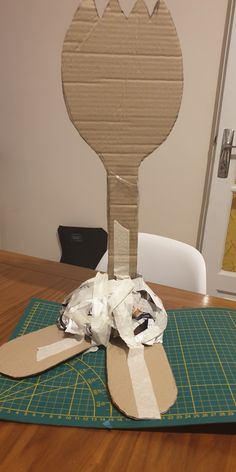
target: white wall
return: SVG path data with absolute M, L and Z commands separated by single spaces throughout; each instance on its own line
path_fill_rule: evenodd
M 58 260 L 60 252 L 56 237 L 56 230 L 59 224 L 81 226 L 106 226 L 106 176 L 102 164 L 96 155 L 80 137 L 68 118 L 62 94 L 60 69 L 62 44 L 66 30 L 77 6 L 79 0 L 0 0 L 0 51 L 1 63 L 0 112 L 0 150 L 1 154 L 0 169 L 1 224 L 2 248 Z M 204 180 L 220 53 L 227 0 L 215 0 L 213 10 L 211 0 L 167 0 L 167 4 L 172 12 L 179 34 L 183 50 L 185 73 L 184 95 L 179 117 L 175 127 L 167 141 L 142 164 L 140 171 L 140 230 L 169 236 L 192 244 L 196 241 Z

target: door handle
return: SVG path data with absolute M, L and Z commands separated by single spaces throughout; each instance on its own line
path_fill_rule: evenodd
M 219 163 L 217 176 L 220 178 L 227 178 L 228 176 L 230 161 L 231 159 L 235 159 L 235 156 L 232 156 L 232 148 L 236 148 L 233 144 L 234 134 L 234 129 L 225 128 L 223 134 L 222 143 L 221 147 Z

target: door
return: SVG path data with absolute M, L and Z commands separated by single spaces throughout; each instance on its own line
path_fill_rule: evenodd
M 229 146 L 222 148 L 222 142 L 223 136 L 233 134 L 230 129 L 236 129 L 236 50 L 236 18 L 234 14 L 226 77 L 217 141 L 216 152 L 216 156 L 212 180 L 202 251 L 207 265 L 207 292 L 212 295 L 221 296 L 236 299 L 236 184 L 236 164 L 234 152 L 234 148 Z M 227 177 L 219 177 L 222 173 L 222 166 L 232 150 L 232 154 Z M 235 134 L 235 143 L 231 140 L 232 144 L 236 144 L 236 132 Z M 223 131 L 228 127 L 230 131 Z

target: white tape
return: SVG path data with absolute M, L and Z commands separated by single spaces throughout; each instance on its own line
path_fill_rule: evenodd
M 114 223 L 114 276 L 129 276 L 129 258 L 130 258 L 129 254 L 130 252 L 129 247 L 129 243 L 130 233 L 128 229 L 122 226 L 119 222 L 115 220 Z
M 137 345 L 134 334 L 132 318 L 133 300 L 133 293 L 134 285 L 132 280 L 129 278 L 127 279 L 119 280 L 115 281 L 118 288 L 113 289 L 112 295 L 110 296 L 109 303 L 110 310 L 113 314 L 115 323 L 115 326 L 118 331 L 120 336 L 130 348 Z
M 120 304 L 113 310 L 114 320 L 115 318 L 115 324 L 120 336 L 126 344 L 130 347 L 134 347 L 138 345 L 138 344 L 135 338 L 133 327 L 132 318 L 132 314 L 131 316 L 132 311 L 133 299 L 131 294 Z
M 132 384 L 133 391 L 134 395 L 139 418 L 154 419 L 160 419 L 161 417 L 160 412 L 155 394 L 153 388 L 151 378 L 144 357 L 144 348 L 142 345 L 137 347 L 131 348 L 129 350 L 127 361 Z
M 93 341 L 98 345 L 102 345 L 107 346 L 110 338 L 111 328 L 111 321 L 110 319 L 111 315 L 108 309 L 108 291 L 109 283 L 107 274 L 102 274 L 98 273 L 94 281 L 93 298 L 92 302 L 91 317 L 91 329 Z
M 65 351 L 71 348 L 75 347 L 83 342 L 83 339 L 78 341 L 75 337 L 73 338 L 69 338 L 41 347 L 37 348 L 37 352 L 36 357 L 37 361 L 39 362 L 47 358 L 57 354 L 63 351 Z
M 155 324 L 160 330 L 159 334 L 155 340 L 154 341 L 155 343 L 159 342 L 162 343 L 163 341 L 163 335 L 165 328 L 166 330 L 167 322 L 167 314 L 165 310 L 161 300 L 151 289 L 144 281 L 142 277 L 137 277 L 139 278 L 133 279 L 133 282 L 135 286 L 135 290 L 138 291 L 145 291 L 151 298 L 155 306 L 154 310 L 153 317 Z M 145 344 L 150 344 L 148 340 Z M 150 343 L 153 344 L 153 342 Z
M 144 331 L 139 334 L 135 336 L 136 341 L 143 344 L 150 344 L 148 343 L 154 344 L 150 342 L 152 341 L 156 338 L 162 334 L 162 330 L 157 326 L 156 325 L 152 325 Z
M 134 287 L 133 281 L 129 278 L 127 279 L 113 281 L 116 282 L 112 284 L 112 288 L 111 294 L 109 298 L 109 306 L 111 311 L 112 311 L 125 300 L 126 297 L 133 291 Z

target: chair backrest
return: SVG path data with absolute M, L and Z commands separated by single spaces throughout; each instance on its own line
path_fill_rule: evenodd
M 206 294 L 206 267 L 204 259 L 201 253 L 195 248 L 185 243 L 168 238 L 156 235 L 144 233 L 139 233 L 138 238 L 138 271 L 143 277 L 147 281 L 191 291 Z M 108 253 L 106 251 L 95 270 L 107 272 Z
M 106 251 L 107 247 L 107 232 L 101 228 L 78 227 L 64 226 L 60 225 L 57 230 L 62 252 L 60 262 L 90 268 L 95 269 L 99 261 Z

